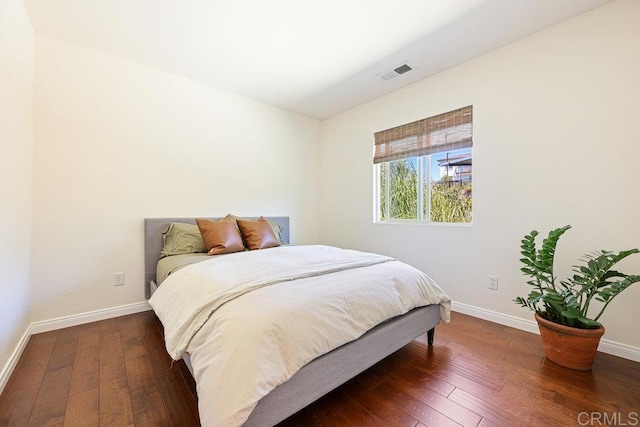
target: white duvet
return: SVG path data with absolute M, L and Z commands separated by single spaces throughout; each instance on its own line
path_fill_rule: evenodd
M 201 423 L 205 426 L 239 426 L 247 419 L 260 398 L 291 377 L 303 366 L 317 357 L 359 337 L 378 324 L 420 306 L 440 303 L 441 321 L 449 322 L 450 299 L 428 276 L 413 268 L 389 257 L 326 246 L 285 246 L 276 248 L 226 255 L 188 266 L 170 275 L 148 301 L 164 325 L 167 352 L 177 361 L 185 351 L 190 354 L 198 392 Z

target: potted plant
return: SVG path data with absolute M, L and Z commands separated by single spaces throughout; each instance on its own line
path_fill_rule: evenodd
M 535 312 L 547 358 L 560 365 L 577 370 L 590 370 L 592 366 L 600 339 L 604 332 L 604 328 L 598 320 L 614 298 L 631 285 L 640 281 L 640 275 L 628 275 L 612 269 L 622 259 L 639 252 L 636 248 L 615 253 L 603 250 L 584 255 L 583 264 L 573 268 L 573 276 L 565 280 L 558 281 L 554 273 L 554 259 L 558 239 L 571 227 L 568 225 L 549 232 L 548 237 L 544 239 L 540 248 L 536 248 L 536 238 L 539 233 L 534 230 L 522 239 L 521 252 L 522 272 L 531 279 L 526 282 L 533 288 L 527 298 L 517 297 L 513 301 Z M 597 313 L 594 318 L 589 316 L 590 309 Z M 594 299 L 600 303 L 597 308 L 592 305 Z

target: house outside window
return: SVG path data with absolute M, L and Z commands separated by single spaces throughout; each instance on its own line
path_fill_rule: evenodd
M 429 223 L 470 224 L 472 220 L 472 154 L 473 140 L 472 105 L 460 109 L 376 133 L 374 163 L 376 168 L 375 181 L 376 194 L 375 221 L 388 223 Z

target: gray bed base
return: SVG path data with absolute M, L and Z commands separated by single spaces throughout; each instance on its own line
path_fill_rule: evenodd
M 248 419 L 244 426 L 272 426 L 282 421 L 404 346 L 422 334 L 427 333 L 429 346 L 433 343 L 435 326 L 439 323 L 440 315 L 439 304 L 414 309 L 405 315 L 394 318 L 375 327 L 356 340 L 342 346 L 314 360 L 300 369 L 292 378 L 277 387 L 260 400 Z M 153 218 L 145 220 L 145 293 L 149 298 L 151 286 L 155 286 L 156 266 L 162 247 L 162 231 L 171 222 L 195 223 L 194 218 Z M 283 240 L 289 242 L 289 217 L 266 217 L 283 225 Z M 185 361 L 193 376 L 190 360 L 186 354 Z
M 431 331 L 438 324 L 440 317 L 439 305 L 432 305 L 415 309 L 408 313 L 377 326 L 356 340 L 319 357 L 303 367 L 286 382 L 280 385 L 260 400 L 244 426 L 272 426 L 294 414 L 308 405 L 404 346 L 427 331 Z M 431 333 L 429 339 L 433 339 Z

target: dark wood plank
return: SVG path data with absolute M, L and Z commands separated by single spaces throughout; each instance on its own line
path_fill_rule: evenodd
M 373 389 L 384 381 L 384 374 L 381 374 L 375 371 L 377 370 L 372 368 L 367 370 L 353 379 L 361 388 L 365 388 L 369 390 Z
M 308 427 L 333 426 L 360 426 L 387 427 L 390 425 L 382 419 L 365 409 L 344 393 L 343 387 L 339 388 L 321 398 L 317 403 L 308 407 L 279 424 L 279 426 L 293 427 L 304 426 Z
M 144 336 L 145 334 L 154 333 L 158 332 L 158 328 L 155 319 L 156 316 L 150 310 L 145 312 L 137 313 L 133 316 L 136 321 L 140 335 Z
M 394 403 L 397 407 L 421 422 L 429 426 L 459 426 L 459 424 L 432 407 L 414 398 L 407 394 L 402 390 L 384 382 L 375 389 L 378 393 Z
M 168 354 L 165 347 L 163 338 L 157 330 L 144 334 L 142 338 L 144 346 L 148 355 L 156 376 L 160 377 L 172 374 L 172 359 Z
M 63 422 L 67 403 L 67 399 L 70 381 L 71 382 L 72 366 L 48 369 L 42 382 L 27 425 L 37 427 L 41 426 L 58 424 Z
M 476 361 L 471 361 L 462 355 L 458 355 L 447 367 L 447 368 L 459 373 L 465 377 L 494 390 L 500 391 L 507 382 L 507 374 L 500 369 L 496 369 L 495 365 L 489 365 L 481 363 L 476 363 Z
M 107 334 L 102 334 L 103 329 L 101 324 L 100 353 L 99 392 L 99 424 L 104 426 L 117 425 L 128 425 L 133 423 L 133 415 L 131 407 L 130 398 L 123 355 L 118 331 Z M 114 323 L 117 327 L 117 319 Z
M 118 321 L 121 343 L 125 360 L 141 356 L 146 355 L 146 351 L 134 316 L 125 316 L 118 319 Z
M 134 418 L 136 425 L 145 426 L 166 426 L 171 425 L 158 389 L 152 367 L 146 355 L 145 355 L 125 360 L 132 409 Z
M 442 395 L 432 390 L 426 384 L 430 383 L 431 378 L 421 378 L 415 377 L 402 380 L 397 379 L 397 377 L 389 376 L 384 380 L 388 385 L 410 397 L 429 406 L 459 424 L 465 426 L 477 426 L 482 417 Z
M 89 347 L 95 347 L 99 346 L 100 330 L 100 322 L 94 322 L 78 326 L 78 349 L 81 349 Z
M 69 397 L 67 404 L 64 420 L 64 426 L 73 427 L 93 427 L 99 425 L 99 389 L 97 388 L 92 389 L 80 392 Z
M 34 345 L 55 344 L 58 334 L 63 330 L 55 330 L 51 331 L 35 334 L 29 339 L 32 340 Z
M 573 425 L 576 420 L 576 416 L 569 414 L 561 407 L 550 402 L 546 401 L 542 403 L 532 397 L 524 397 L 520 394 L 496 394 L 474 395 L 474 398 L 487 404 L 486 408 L 497 408 L 509 414 L 523 423 L 527 425 L 549 425 L 556 426 Z M 457 395 L 455 390 L 453 395 Z
M 182 379 L 181 375 L 176 368 L 175 371 L 171 371 L 169 375 L 164 375 L 157 378 L 157 384 L 169 418 L 172 425 L 195 426 L 199 425 L 199 418 L 197 406 L 197 402 Z
M 27 425 L 34 404 L 40 388 L 40 384 L 34 384 L 34 385 L 17 388 L 9 391 L 5 388 L 0 399 L 0 426 L 23 426 Z
M 20 370 L 23 364 L 29 351 L 33 344 L 33 340 L 29 339 L 25 345 L 23 351 L 18 360 L 13 370 Z M 6 384 L 4 389 L 8 391 L 11 389 L 13 383 L 17 380 L 17 376 L 10 376 Z M 0 405 L 2 402 L 2 395 L 0 395 Z
M 41 383 L 48 365 L 58 335 L 58 331 L 46 332 L 48 333 L 37 334 L 31 337 L 30 343 L 25 351 L 22 355 L 16 370 L 22 373 L 21 375 L 12 375 L 11 379 L 7 386 L 7 390 L 18 390 L 36 385 Z
M 106 336 L 119 331 L 118 318 L 110 318 L 112 319 L 107 319 L 99 322 L 99 331 L 100 337 Z
M 525 421 L 520 419 L 516 416 L 507 411 L 484 400 L 472 394 L 460 389 L 455 389 L 448 398 L 460 405 L 483 417 L 481 425 L 514 426 L 526 425 Z
M 72 374 L 69 395 L 75 395 L 75 394 L 98 388 L 99 384 L 100 362 L 100 349 L 98 345 L 92 347 L 78 348 L 75 357 Z
M 71 380 L 72 370 L 77 348 L 78 328 L 67 328 L 59 331 L 39 390 L 28 424 L 34 426 L 51 425 L 63 422 L 67 402 L 67 398 Z
M 640 364 L 599 352 L 592 372 L 571 371 L 546 360 L 538 336 L 453 312 L 451 324 L 438 326 L 433 346 L 426 346 L 426 335 L 422 336 L 331 393 L 286 420 L 281 426 L 393 426 L 420 427 L 436 425 L 502 426 L 539 425 L 576 425 L 579 412 L 618 413 L 620 422 L 631 422 L 630 414 L 637 413 L 640 403 Z M 164 347 L 162 325 L 151 311 L 32 336 L 0 399 L 0 425 L 16 426 L 33 425 L 154 425 L 199 426 L 195 382 L 182 361 L 172 363 Z
M 425 390 L 432 391 L 444 397 L 448 397 L 455 387 L 438 378 L 418 370 L 413 370 L 413 376 L 411 369 L 399 366 L 397 370 L 392 370 L 388 368 L 381 374 L 388 383 L 395 384 L 417 384 Z
M 370 413 L 375 414 L 377 418 L 382 419 L 388 426 L 407 427 L 412 427 L 416 425 L 418 420 L 408 413 L 400 409 L 396 404 L 393 399 L 375 389 L 382 384 L 382 382 L 371 388 L 362 386 L 360 380 L 356 379 L 348 383 L 343 389 L 344 393 Z

